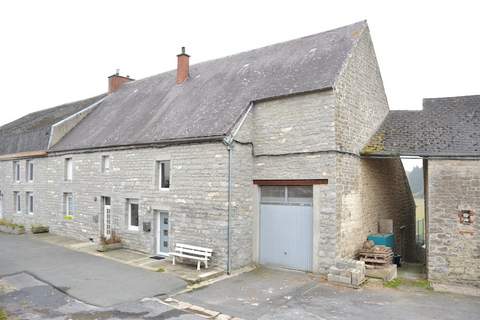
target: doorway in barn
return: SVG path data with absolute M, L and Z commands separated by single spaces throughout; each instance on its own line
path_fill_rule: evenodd
M 403 278 L 420 279 L 426 278 L 426 255 L 427 245 L 426 228 L 427 222 L 426 200 L 425 179 L 426 161 L 418 157 L 402 157 L 402 161 L 412 194 L 416 205 L 415 216 L 415 242 L 414 253 L 410 253 L 409 256 L 415 258 L 414 261 L 406 261 L 398 270 L 399 276 Z

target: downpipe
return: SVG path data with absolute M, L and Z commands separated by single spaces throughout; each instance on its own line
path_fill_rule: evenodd
M 232 170 L 233 148 L 233 136 L 226 136 L 223 141 L 227 147 L 228 155 L 228 198 L 227 221 L 227 265 L 226 267 L 227 271 L 227 275 L 231 275 L 231 231 L 232 209 Z

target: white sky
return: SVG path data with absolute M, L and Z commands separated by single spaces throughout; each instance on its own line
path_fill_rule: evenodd
M 0 94 L 1 107 L 0 126 L 30 112 L 89 97 L 106 91 L 107 79 L 117 68 L 136 79 L 176 68 L 176 56 L 181 46 L 185 46 L 194 63 L 320 32 L 364 19 L 368 20 L 391 109 L 419 109 L 423 97 L 432 97 L 479 94 L 478 76 L 480 72 L 480 29 L 479 8 L 474 1 L 406 1 L 341 1 L 259 1 L 188 1 L 106 1 L 49 1 L 16 1 L 1 1 L 0 8 Z

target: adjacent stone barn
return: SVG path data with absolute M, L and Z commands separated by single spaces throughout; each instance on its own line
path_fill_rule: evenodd
M 414 244 L 414 202 L 399 158 L 367 159 L 359 153 L 390 112 L 367 23 L 359 22 L 342 28 L 190 66 L 189 57 L 184 51 L 178 54 L 178 69 L 136 81 L 116 74 L 110 77 L 108 94 L 32 114 L 0 128 L 0 167 L 1 213 L 4 218 L 26 224 L 39 223 L 49 225 L 52 232 L 88 241 L 117 232 L 127 247 L 157 255 L 167 256 L 177 242 L 212 248 L 214 253 L 213 263 L 228 270 L 256 263 L 325 274 L 329 267 L 346 259 L 353 258 L 369 234 L 378 232 L 379 219 L 392 219 L 398 245 L 396 249 L 401 254 Z
M 480 294 L 480 229 L 477 217 L 480 209 L 480 96 L 464 96 L 459 97 L 424 99 L 422 111 L 391 111 L 382 125 L 365 150 L 365 156 L 384 159 L 399 156 L 417 156 L 424 158 L 424 166 L 426 222 L 426 262 L 428 279 L 433 283 L 435 288 Z

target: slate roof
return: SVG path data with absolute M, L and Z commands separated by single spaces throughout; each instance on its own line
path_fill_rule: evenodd
M 46 151 L 50 135 L 50 129 L 52 125 L 89 106 L 107 95 L 105 94 L 97 96 L 83 100 L 65 104 L 59 106 L 36 112 L 27 115 L 10 123 L 4 125 L 0 127 L 0 155 L 11 154 L 22 152 L 37 151 Z
M 459 156 L 465 156 L 480 157 L 480 95 L 468 96 L 424 99 L 422 111 L 390 111 L 383 123 L 367 145 L 363 150 L 363 154 L 368 156 L 386 156 L 391 155 L 444 157 Z
M 332 87 L 349 53 L 367 25 L 365 20 L 351 25 L 314 35 L 190 66 L 190 78 L 182 84 L 175 85 L 176 74 L 175 70 L 125 84 L 117 91 L 109 96 L 53 148 L 53 151 L 154 143 L 176 140 L 186 140 L 208 137 L 220 137 L 229 133 L 236 122 L 252 101 L 291 94 L 324 89 Z

